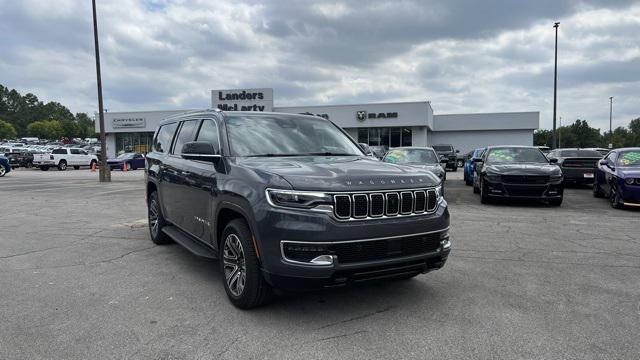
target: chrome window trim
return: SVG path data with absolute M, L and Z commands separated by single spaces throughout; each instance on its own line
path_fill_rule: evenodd
M 359 193 L 354 193 L 356 194 L 351 195 L 351 217 L 355 218 L 356 219 L 363 219 L 369 217 L 369 199 L 367 195 Z M 363 216 L 356 216 L 355 213 L 355 206 L 356 196 L 360 197 L 364 197 L 367 204 L 366 209 L 366 214 Z

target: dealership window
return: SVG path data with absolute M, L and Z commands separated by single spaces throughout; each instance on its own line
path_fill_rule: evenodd
M 379 128 L 358 128 L 358 143 L 365 143 L 371 146 L 384 146 L 389 147 L 412 146 L 412 129 L 409 127 L 388 127 L 390 128 L 383 127 Z
M 145 154 L 151 150 L 151 146 L 153 137 L 153 132 L 142 132 L 138 133 L 116 133 L 116 153 L 119 154 L 133 152 Z

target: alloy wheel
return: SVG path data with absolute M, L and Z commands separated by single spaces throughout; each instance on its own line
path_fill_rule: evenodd
M 225 240 L 223 250 L 223 260 L 225 280 L 229 290 L 234 296 L 238 297 L 242 295 L 246 282 L 246 266 L 243 248 L 239 238 L 236 234 L 229 234 Z
M 159 225 L 158 220 L 159 215 L 158 206 L 156 200 L 154 199 L 155 200 L 151 200 L 149 207 L 149 225 L 151 229 L 152 236 L 156 237 L 158 233 L 159 228 L 158 230 Z
M 0 165 L 0 177 L 4 176 L 6 174 L 6 170 L 4 166 Z

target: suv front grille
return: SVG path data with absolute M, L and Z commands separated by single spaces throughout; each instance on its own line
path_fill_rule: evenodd
M 549 176 L 527 175 L 502 175 L 501 178 L 503 183 L 508 184 L 545 184 L 549 182 Z
M 427 213 L 434 211 L 437 206 L 436 190 L 432 189 L 418 189 L 415 190 L 380 192 L 346 194 L 338 194 L 334 195 L 334 214 L 336 218 L 343 220 L 373 218 L 385 216 L 397 216 Z

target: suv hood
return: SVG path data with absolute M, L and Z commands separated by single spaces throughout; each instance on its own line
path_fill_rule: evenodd
M 484 167 L 487 173 L 494 173 L 504 175 L 561 175 L 561 170 L 557 165 L 528 163 L 523 163 L 519 164 L 495 164 L 493 165 L 489 164 Z
M 397 189 L 437 186 L 441 181 L 431 172 L 426 170 L 413 167 L 392 164 L 365 157 L 337 156 L 317 157 L 285 157 L 263 158 L 236 158 L 236 164 L 254 171 L 279 176 L 285 179 L 295 190 L 346 191 L 357 191 Z

